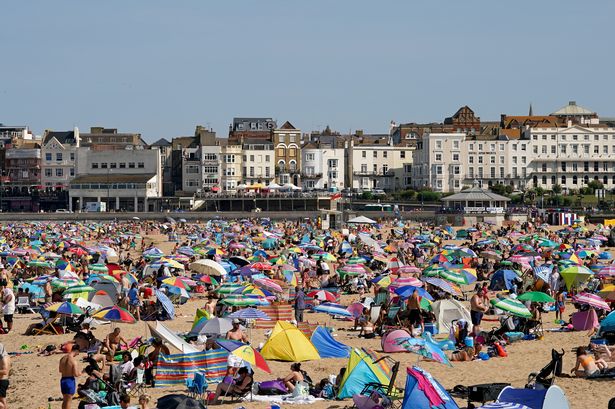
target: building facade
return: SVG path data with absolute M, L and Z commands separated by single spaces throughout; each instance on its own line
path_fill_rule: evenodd
M 76 173 L 77 159 L 77 152 L 79 148 L 79 129 L 75 127 L 73 131 L 56 132 L 54 131 L 46 131 L 43 137 L 41 148 L 41 164 L 42 172 L 41 185 L 47 189 L 54 189 L 67 190 L 71 180 L 75 177 Z
M 267 185 L 273 181 L 275 177 L 275 168 L 273 143 L 271 141 L 254 139 L 245 139 L 243 146 L 243 161 L 242 172 L 243 176 L 242 183 L 248 186 L 259 184 Z
M 301 174 L 302 188 L 305 190 L 322 189 L 329 190 L 341 190 L 345 188 L 346 172 L 346 150 L 348 147 L 348 142 L 342 138 L 333 136 L 331 137 L 322 137 L 318 140 L 314 142 L 308 142 L 302 146 L 301 150 L 302 160 L 301 158 L 302 169 Z
M 273 143 L 275 150 L 275 158 L 276 180 L 281 185 L 291 183 L 300 187 L 301 155 L 301 131 L 295 128 L 288 120 L 279 129 L 275 129 L 273 133 Z

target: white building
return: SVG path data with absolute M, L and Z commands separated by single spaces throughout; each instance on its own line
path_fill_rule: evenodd
M 323 189 L 341 190 L 345 188 L 346 170 L 346 154 L 347 142 L 342 138 L 333 136 L 329 137 L 322 136 L 319 141 L 309 142 L 303 145 L 301 149 L 302 159 L 301 158 L 302 170 L 301 174 L 302 186 L 304 190 Z
M 410 187 L 414 146 L 407 141 L 395 146 L 390 137 L 371 138 L 367 136 L 361 136 L 356 140 L 351 140 L 349 158 L 351 158 L 351 181 L 353 189 L 368 191 L 375 189 L 382 189 L 386 191 L 402 190 Z
M 243 151 L 241 145 L 231 145 L 225 144 L 221 146 L 221 160 L 220 173 L 221 177 L 220 184 L 221 189 L 225 191 L 235 191 L 241 183 L 242 177 Z
M 221 181 L 221 162 L 222 156 L 221 154 L 222 150 L 220 144 L 201 146 L 202 180 L 202 192 L 213 191 L 217 191 L 222 188 Z
M 75 127 L 73 131 L 55 132 L 46 130 L 41 147 L 41 166 L 42 170 L 41 185 L 46 188 L 67 189 L 71 180 L 76 176 L 77 156 L 77 152 L 80 143 L 79 138 L 79 129 Z
M 108 210 L 145 211 L 156 211 L 158 205 L 156 199 L 162 196 L 161 152 L 156 149 L 123 149 L 100 151 L 85 150 L 81 149 L 77 153 L 77 175 L 71 182 L 69 192 L 69 210 L 76 210 L 83 209 L 88 202 L 106 202 Z
M 261 139 L 245 139 L 243 146 L 243 164 L 242 171 L 243 177 L 242 182 L 247 185 L 262 184 L 267 185 L 275 180 L 275 153 L 273 147 L 273 143 L 269 141 Z

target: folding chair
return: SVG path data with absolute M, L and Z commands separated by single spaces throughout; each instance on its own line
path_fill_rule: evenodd
M 204 374 L 200 372 L 195 372 L 193 379 L 186 379 L 186 385 L 188 389 L 189 393 L 192 398 L 197 399 L 203 400 L 206 390 L 207 392 L 208 385 L 206 380 Z
M 17 302 L 15 306 L 18 312 L 23 313 L 26 311 L 30 313 L 35 313 L 35 312 L 30 303 L 29 297 L 18 297 Z
M 42 328 L 38 329 L 33 329 L 32 331 L 33 335 L 62 335 L 58 331 L 55 325 L 54 325 L 58 317 L 53 317 L 55 318 L 49 318 L 44 321 L 44 324 Z
M 130 396 L 137 396 L 141 395 L 144 391 L 145 387 L 144 378 L 145 370 L 137 367 L 136 373 L 136 377 L 135 381 L 128 384 L 126 390 Z

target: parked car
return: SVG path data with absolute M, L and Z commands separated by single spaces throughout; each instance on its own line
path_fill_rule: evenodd
M 57 209 L 56 208 L 55 213 L 72 213 L 72 212 L 66 209 Z
M 373 196 L 386 196 L 386 192 L 384 190 L 380 189 L 373 189 L 371 192 Z

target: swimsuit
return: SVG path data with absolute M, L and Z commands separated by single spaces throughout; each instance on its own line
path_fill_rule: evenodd
M 62 377 L 60 381 L 61 391 L 63 395 L 74 395 L 76 391 L 76 381 L 75 377 Z

